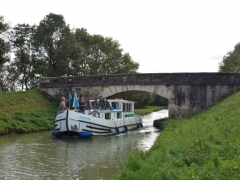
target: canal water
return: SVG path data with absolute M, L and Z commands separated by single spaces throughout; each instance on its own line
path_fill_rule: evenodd
M 160 133 L 159 130 L 153 127 L 153 120 L 166 117 L 168 116 L 168 110 L 161 110 L 163 111 L 154 112 L 143 117 L 143 128 L 118 135 L 105 137 L 77 138 L 53 138 L 50 131 L 36 133 L 16 135 L 8 135 L 0 137 L 0 179 L 72 179 L 77 180 L 81 179 L 88 180 L 98 180 L 102 179 L 105 180 L 112 179 L 119 172 L 121 163 L 123 161 L 128 157 L 132 151 L 137 149 L 148 150 L 153 144 Z

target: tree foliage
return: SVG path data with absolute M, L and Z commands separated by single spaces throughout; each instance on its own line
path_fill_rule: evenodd
M 75 76 L 78 75 L 89 75 L 89 62 L 91 54 L 90 48 L 92 39 L 90 34 L 88 33 L 86 29 L 82 28 L 81 29 L 77 29 L 74 31 L 73 32 L 74 36 L 74 40 L 73 47 L 72 51 L 70 55 L 71 62 L 70 64 L 71 74 Z
M 222 62 L 220 62 L 219 67 L 219 72 L 240 72 L 240 43 L 239 43 L 235 45 L 234 50 L 227 53 L 228 54 L 224 56 Z
M 0 55 L 0 66 L 10 59 L 5 55 L 10 49 L 10 43 L 11 45 L 11 52 L 13 55 L 11 62 L 5 65 L 0 75 L 1 79 L 0 83 L 1 91 L 10 90 L 18 89 L 27 90 L 37 86 L 38 82 L 41 77 L 69 76 L 86 75 L 112 74 L 131 73 L 136 73 L 140 64 L 133 61 L 129 53 L 124 52 L 119 42 L 110 37 L 104 37 L 101 35 L 90 35 L 85 28 L 77 29 L 70 29 L 69 25 L 67 25 L 63 16 L 58 14 L 50 13 L 43 18 L 38 25 L 31 26 L 28 24 L 19 24 L 12 28 L 11 37 L 4 36 L 5 39 L 1 38 Z M 8 24 L 4 23 L 2 16 L 0 19 L 0 28 L 1 36 L 9 28 Z
M 108 98 L 111 98 L 109 99 L 119 98 L 119 97 L 124 99 L 127 100 L 138 102 L 135 104 L 135 108 L 144 108 L 146 106 L 167 106 L 168 104 L 168 99 L 165 98 L 157 94 L 147 92 L 139 91 L 126 91 L 114 95 Z
M 137 72 L 139 64 L 133 61 L 131 57 L 128 53 L 125 54 L 121 48 L 119 42 L 109 37 L 104 37 L 100 35 L 90 35 L 86 29 L 76 29 L 75 34 L 75 38 L 74 49 L 71 55 L 71 63 L 74 76 L 75 75 L 83 75 L 81 74 L 87 75 L 110 74 L 133 73 Z
M 42 59 L 44 66 L 42 73 L 43 76 L 60 76 L 69 74 L 69 56 L 71 52 L 73 40 L 71 32 L 69 26 L 65 24 L 64 16 L 51 13 L 48 15 L 42 20 L 37 28 L 36 32 L 34 36 L 34 39 L 36 43 L 39 54 L 41 54 L 40 58 Z
M 33 36 L 36 30 L 35 26 L 31 26 L 27 24 L 18 24 L 13 28 L 12 41 L 13 46 L 12 44 L 13 51 L 15 55 L 14 60 L 10 65 L 16 68 L 16 73 L 22 90 L 26 89 L 27 90 L 31 87 L 37 86 L 36 85 L 35 79 L 37 78 L 36 70 L 35 70 L 37 66 L 37 55 L 36 50 L 34 44 Z
M 10 47 L 8 42 L 6 41 L 8 40 L 6 36 L 6 32 L 9 28 L 9 25 L 8 24 L 4 22 L 4 20 L 3 16 L 0 16 L 0 69 L 4 63 L 8 61 L 9 61 L 9 57 L 5 55 L 7 54 L 5 53 L 7 53 L 10 51 Z

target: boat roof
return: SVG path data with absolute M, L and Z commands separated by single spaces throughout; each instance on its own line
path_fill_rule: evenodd
M 126 102 L 137 103 L 135 101 L 131 101 L 120 99 L 107 99 L 107 101 L 114 102 Z
M 114 99 L 107 99 L 107 101 L 112 102 L 121 102 L 124 103 L 122 102 L 127 103 L 136 103 L 138 102 L 125 100 L 121 98 L 116 98 Z M 95 101 L 93 100 L 88 100 L 91 101 Z M 98 100 L 99 100 L 99 99 L 98 98 Z

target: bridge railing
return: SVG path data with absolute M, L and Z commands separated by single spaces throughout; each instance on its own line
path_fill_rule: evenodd
M 120 85 L 154 85 L 161 84 L 172 85 L 176 84 L 180 85 L 189 84 L 195 85 L 212 84 L 219 84 L 224 85 L 222 84 L 230 85 L 228 84 L 236 85 L 240 84 L 240 73 L 147 73 L 143 74 L 141 73 L 139 74 L 120 74 L 106 75 L 84 76 L 80 76 L 58 77 L 44 77 L 41 79 L 39 87 L 42 88 L 60 87 L 65 86 L 63 87 L 82 86 L 97 86 Z

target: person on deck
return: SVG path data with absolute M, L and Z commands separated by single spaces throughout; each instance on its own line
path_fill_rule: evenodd
M 85 114 L 85 110 L 86 104 L 83 97 L 81 97 L 79 103 L 79 112 L 83 113 L 84 114 Z
M 65 97 L 63 97 L 62 96 L 61 101 L 59 105 L 57 113 L 62 112 L 65 110 L 66 110 Z

